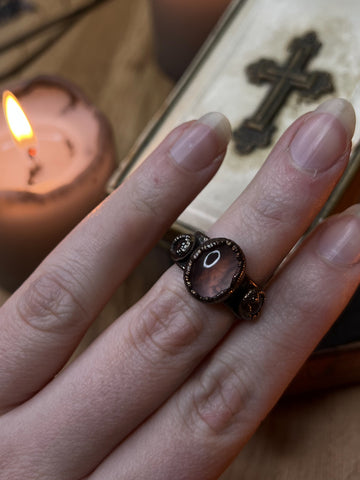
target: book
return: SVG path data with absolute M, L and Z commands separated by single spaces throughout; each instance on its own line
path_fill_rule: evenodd
M 233 136 L 223 165 L 212 181 L 185 210 L 173 227 L 176 232 L 200 230 L 206 231 L 222 214 L 254 177 L 283 131 L 302 114 L 316 108 L 320 102 L 334 96 L 343 97 L 351 101 L 360 119 L 360 4 L 355 0 L 316 0 L 295 0 L 291 2 L 283 0 L 237 0 L 232 3 L 169 98 L 110 180 L 109 191 L 113 189 L 148 156 L 172 128 L 185 121 L 199 117 L 210 111 L 221 111 L 229 118 L 233 128 Z M 309 383 L 307 374 L 300 374 L 297 380 L 299 384 L 293 391 L 306 390 L 306 385 L 314 385 L 319 377 L 318 387 L 360 381 L 360 368 L 355 368 L 354 355 L 360 360 L 360 288 L 349 306 L 320 345 L 305 367 L 309 369 L 312 361 L 322 366 Z M 360 200 L 360 127 L 358 123 L 353 140 L 353 149 L 349 166 L 313 226 L 330 214 Z M 325 358 L 335 362 L 339 369 L 324 368 Z M 352 372 L 343 375 L 348 366 Z

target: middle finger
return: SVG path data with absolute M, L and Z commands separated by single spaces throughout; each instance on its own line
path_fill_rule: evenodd
M 211 230 L 212 236 L 223 236 L 224 232 L 231 238 L 236 238 L 249 261 L 249 275 L 261 283 L 266 280 L 309 226 L 321 209 L 347 165 L 355 123 L 355 115 L 352 106 L 344 99 L 332 99 L 321 104 L 315 111 L 300 118 L 286 131 L 253 181 Z

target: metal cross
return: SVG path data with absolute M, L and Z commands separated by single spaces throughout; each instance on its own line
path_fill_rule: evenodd
M 269 146 L 272 136 L 276 129 L 273 120 L 285 102 L 292 90 L 298 90 L 301 96 L 315 99 L 324 94 L 332 92 L 334 88 L 331 76 L 328 72 L 317 71 L 307 72 L 305 68 L 311 58 L 315 56 L 321 47 L 315 32 L 309 32 L 303 36 L 295 39 L 290 43 L 288 49 L 290 53 L 284 65 L 278 65 L 274 60 L 262 59 L 248 66 L 246 72 L 251 83 L 258 84 L 269 82 L 273 85 L 259 107 L 251 117 L 244 120 L 240 127 L 233 133 L 237 151 L 242 154 L 247 154 L 256 148 Z

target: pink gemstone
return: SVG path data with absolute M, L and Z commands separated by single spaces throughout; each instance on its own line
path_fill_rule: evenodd
M 205 297 L 213 298 L 230 288 L 234 275 L 238 275 L 241 270 L 242 262 L 238 260 L 235 252 L 230 245 L 222 244 L 211 249 L 203 251 L 193 263 L 189 275 L 189 279 L 191 283 L 192 289 L 196 291 L 200 296 Z

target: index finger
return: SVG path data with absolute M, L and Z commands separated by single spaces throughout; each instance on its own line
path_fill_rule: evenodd
M 1 334 L 0 341 L 0 410 L 25 400 L 52 378 L 67 360 L 91 322 L 99 313 L 116 288 L 146 253 L 160 238 L 190 201 L 194 198 L 216 172 L 224 156 L 231 133 L 229 122 L 220 113 L 210 113 L 195 122 L 189 122 L 175 129 L 162 144 L 128 179 L 121 187 L 96 209 L 64 240 L 2 308 L 0 322 Z

